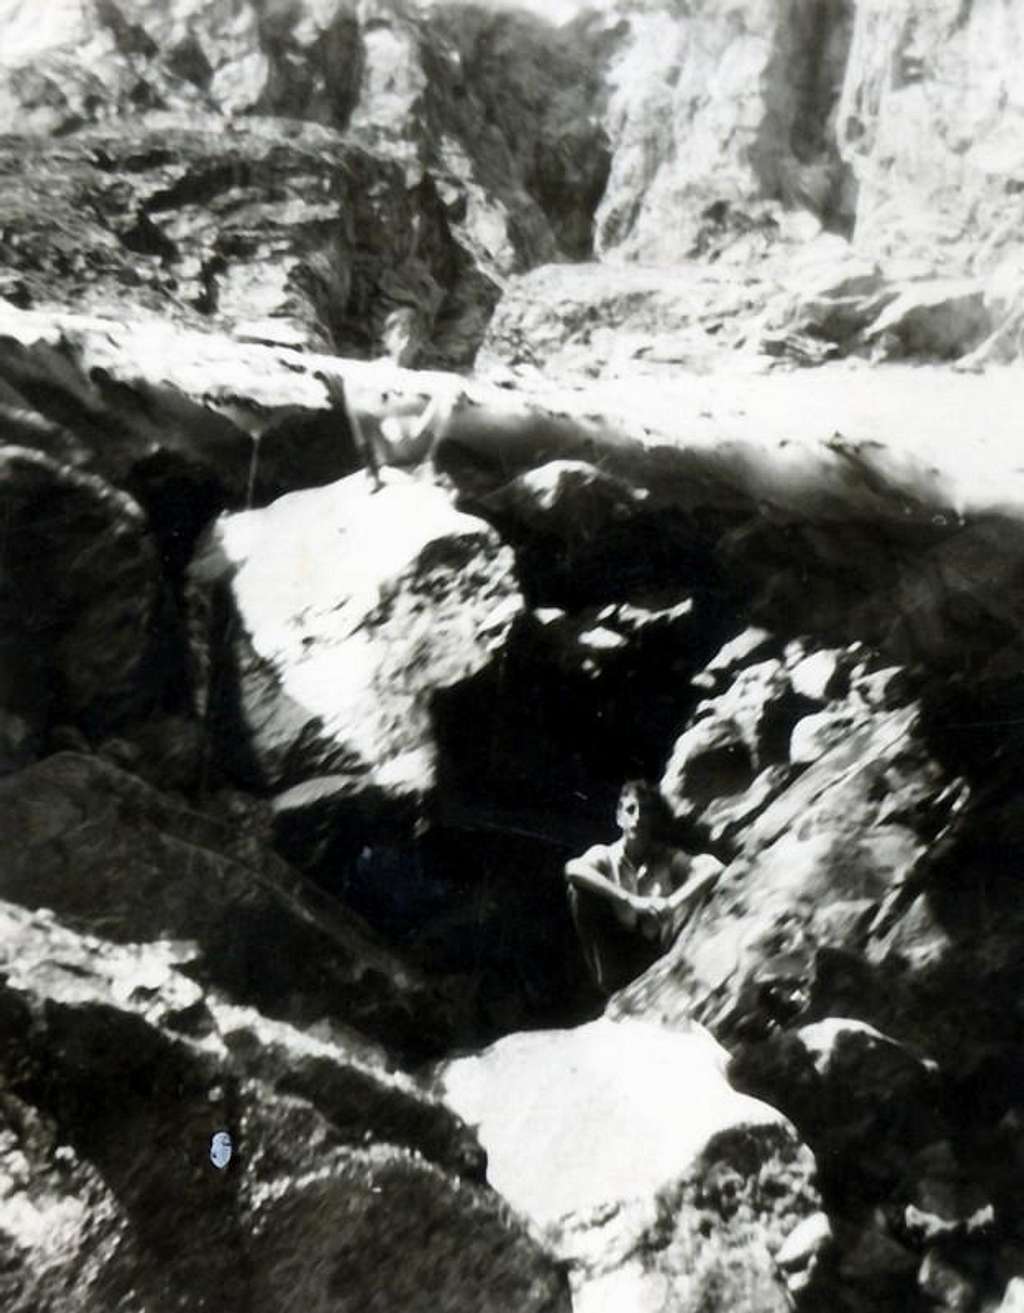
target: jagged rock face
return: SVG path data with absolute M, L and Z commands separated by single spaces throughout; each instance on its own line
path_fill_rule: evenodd
M 792 762 L 792 745 L 805 742 L 800 730 L 815 705 L 793 691 L 781 660 L 757 662 L 738 674 L 725 694 L 698 707 L 697 718 L 679 741 L 662 785 L 678 813 L 705 825 L 713 840 L 738 855 L 699 928 L 678 944 L 678 973 L 665 961 L 635 998 L 656 1009 L 659 992 L 681 989 L 700 1018 L 729 1034 L 754 1034 L 788 1022 L 812 1004 L 816 955 L 830 949 L 861 952 L 873 908 L 900 889 L 963 797 L 930 754 L 918 728 L 921 706 L 872 706 L 870 684 L 859 684 L 846 699 L 828 700 L 832 713 L 825 730 Z M 717 730 L 696 736 L 705 724 Z
M 932 263 L 941 258 L 941 272 L 989 271 L 1019 243 L 1021 201 L 1017 179 L 1021 168 L 1020 125 L 1023 109 L 1016 72 L 1024 29 L 1016 7 L 985 3 L 920 3 L 904 0 L 894 5 L 857 4 L 846 77 L 836 122 L 841 154 L 859 181 L 856 240 L 871 250 Z
M 65 208 L 92 194 L 102 215 L 88 264 L 125 266 L 111 288 L 121 302 L 150 304 L 182 318 L 215 313 L 264 335 L 457 367 L 471 363 L 506 277 L 552 261 L 600 257 L 659 265 L 704 258 L 748 271 L 766 263 L 764 292 L 820 227 L 854 236 L 859 252 L 884 261 L 892 292 L 914 296 L 917 278 L 982 274 L 963 295 L 980 304 L 934 312 L 934 288 L 911 327 L 867 337 L 819 330 L 820 306 L 766 335 L 765 352 L 816 364 L 837 349 L 913 356 L 1014 358 L 1022 316 L 1014 202 L 1016 21 L 994 5 L 855 4 L 852 0 L 785 0 L 727 12 L 715 3 L 638 5 L 617 0 L 551 15 L 472 5 L 358 4 L 345 0 L 267 8 L 192 0 L 125 11 L 107 0 L 55 9 L 50 23 L 33 20 L 26 5 L 7 0 L 0 103 L 12 131 L 57 132 L 65 149 L 10 139 L 17 170 L 34 157 L 40 191 L 57 188 L 68 169 L 79 181 Z M 225 184 L 213 168 L 191 170 L 192 201 L 168 213 L 126 203 L 140 161 L 160 150 L 159 136 L 199 117 L 274 146 L 219 149 L 248 179 Z M 8 252 L 4 294 L 22 303 L 59 282 L 95 294 L 92 277 L 58 212 L 46 221 L 49 240 L 62 256 L 41 279 L 28 253 Z M 297 119 L 314 153 L 338 138 L 373 153 L 350 192 L 333 173 L 337 213 L 327 216 L 319 192 L 324 173 L 295 142 Z M 690 360 L 707 352 L 706 333 L 736 313 L 719 296 L 687 331 L 647 346 L 647 359 Z M 380 242 L 361 241 L 367 189 L 393 192 L 391 205 L 376 207 L 377 235 L 388 239 L 387 276 L 379 276 Z M 106 177 L 88 182 L 73 144 L 83 128 L 98 141 Z M 281 236 L 282 216 L 300 195 L 306 224 L 297 250 Z M 2 217 L 17 246 L 32 248 L 33 228 L 16 209 Z M 112 142 L 105 125 L 131 121 L 137 146 L 127 153 Z M 879 313 L 877 295 L 853 308 L 862 329 Z M 255 256 L 276 268 L 275 287 L 252 276 Z M 601 335 L 609 291 L 597 285 L 594 329 Z M 663 317 L 662 291 L 652 287 L 650 315 Z M 965 110 L 951 88 L 975 88 Z M 227 229 L 212 241 L 211 221 Z
M 243 336 L 372 357 L 393 349 L 403 361 L 462 366 L 471 360 L 497 291 L 457 244 L 434 183 L 426 176 L 410 188 L 400 164 L 369 155 L 328 128 L 256 119 L 230 124 L 208 116 L 88 131 L 65 138 L 6 138 L 6 172 L 17 170 L 20 187 L 8 191 L 0 208 L 4 294 L 23 305 L 72 306 L 108 314 L 148 311 L 191 325 L 216 324 Z M 395 335 L 405 321 L 413 337 L 396 346 Z
M 450 1309 L 509 1306 L 553 1310 L 569 1307 L 561 1276 L 494 1195 L 479 1185 L 483 1157 L 466 1127 L 410 1080 L 389 1073 L 379 1052 L 320 1041 L 203 989 L 188 976 L 189 944 L 122 944 L 71 932 L 49 915 L 2 905 L 0 1040 L 4 1077 L 0 1169 L 6 1188 L 0 1219 L 5 1307 L 18 1310 L 108 1309 L 131 1297 L 154 1309 L 179 1307 L 184 1296 L 201 1308 L 215 1289 L 218 1307 L 239 1310 L 327 1307 L 355 1298 L 363 1307 L 415 1308 L 425 1280 Z M 211 1139 L 224 1130 L 233 1138 L 233 1158 L 219 1168 L 210 1161 Z
M 593 216 L 607 182 L 610 154 L 599 112 L 603 97 L 600 68 L 592 58 L 593 47 L 574 26 L 556 27 L 542 7 L 535 15 L 519 7 L 448 3 L 427 8 L 427 32 L 436 40 L 440 35 L 454 81 L 438 76 L 436 61 L 430 66 L 436 121 L 456 124 L 477 165 L 479 180 L 503 197 L 508 186 L 496 173 L 505 166 L 544 218 L 547 234 L 535 222 L 523 231 L 523 218 L 509 232 L 518 249 L 520 266 L 544 262 L 545 250 L 577 260 L 593 253 Z M 474 150 L 474 122 L 481 119 L 488 127 Z M 531 228 L 539 230 L 527 246 Z
M 1021 983 L 1011 944 L 1020 933 L 1013 877 L 1016 809 L 1009 801 L 1021 760 L 1017 731 L 999 719 L 997 690 L 954 688 L 940 678 L 884 666 L 862 648 L 815 650 L 753 630 L 729 646 L 697 681 L 716 696 L 699 705 L 669 764 L 662 787 L 678 813 L 731 863 L 714 893 L 666 958 L 613 1000 L 609 1014 L 689 1024 L 696 1015 L 733 1049 L 732 1081 L 787 1112 L 820 1158 L 824 1195 L 840 1226 L 837 1279 L 856 1296 L 900 1302 L 959 1289 L 969 1304 L 1000 1292 L 1014 1268 L 1021 1224 L 1018 1203 L 1005 1189 L 1009 1162 L 1018 1160 L 1014 1002 Z
M 193 941 L 189 967 L 196 979 L 276 1015 L 305 1025 L 327 1017 L 399 1044 L 404 1033 L 413 1052 L 442 1043 L 456 1017 L 442 993 L 430 1004 L 433 987 L 390 955 L 357 918 L 319 897 L 267 847 L 268 821 L 229 812 L 230 799 L 222 799 L 224 819 L 191 810 L 100 759 L 71 753 L 57 755 L 3 780 L 3 823 L 11 857 L 4 865 L 1 896 L 30 909 L 50 908 L 65 923 L 118 943 L 153 943 L 166 939 Z
M 524 1214 L 545 1227 L 556 1251 L 570 1263 L 575 1310 L 656 1307 L 675 1311 L 720 1301 L 743 1310 L 789 1308 L 787 1293 L 771 1259 L 789 1230 L 816 1207 L 813 1161 L 786 1123 L 765 1105 L 736 1095 L 722 1080 L 724 1053 L 699 1027 L 682 1035 L 634 1022 L 600 1021 L 565 1032 L 539 1032 L 509 1037 L 476 1056 L 452 1061 L 440 1072 L 447 1099 L 468 1120 L 477 1125 L 488 1156 L 488 1178 Z
M 727 12 L 714 4 L 610 7 L 603 22 L 626 29 L 606 73 L 609 96 L 606 112 L 612 148 L 610 181 L 597 213 L 598 249 L 609 256 L 669 264 L 698 254 L 722 223 L 743 225 L 759 214 L 775 230 L 778 221 L 764 202 L 773 200 L 813 212 L 829 225 L 842 229 L 850 223 L 852 200 L 829 127 L 843 82 L 852 15 L 849 0 L 788 0 L 784 4 L 760 3 Z
M 83 283 L 95 294 L 89 265 L 122 265 L 111 289 L 121 302 L 148 304 L 174 316 L 217 315 L 258 335 L 456 367 L 470 363 L 498 295 L 497 278 L 543 261 L 591 252 L 592 216 L 608 173 L 604 131 L 590 109 L 597 89 L 576 43 L 541 20 L 444 7 L 426 17 L 402 3 L 362 7 L 348 1 L 269 8 L 188 2 L 126 13 L 109 0 L 65 10 L 53 24 L 32 23 L 23 6 L 10 0 L 0 18 L 11 34 L 0 63 L 0 110 L 13 132 L 48 131 L 63 136 L 65 149 L 11 139 L 11 147 L 41 192 L 68 174 L 68 206 L 94 199 L 96 252 L 80 252 L 80 223 L 60 224 L 60 211 L 30 224 L 16 207 L 0 216 L 12 247 L 4 293 L 24 302 L 43 291 L 31 258 L 42 229 L 66 267 L 47 269 L 47 282 Z M 131 147 L 104 131 L 88 149 L 66 135 L 115 120 L 136 122 Z M 184 129 L 198 119 L 236 133 L 229 148 Z M 345 133 L 347 168 L 339 163 L 336 132 Z
M 435 786 L 436 760 L 429 716 L 431 695 L 480 674 L 523 606 L 512 573 L 512 558 L 484 523 L 454 511 L 440 492 L 405 478 L 374 494 L 364 475 L 357 475 L 322 490 L 294 494 L 265 509 L 219 520 L 191 568 L 196 613 L 226 612 L 213 621 L 223 625 L 229 647 L 222 652 L 218 631 L 210 634 L 211 649 L 196 654 L 204 670 L 217 670 L 225 660 L 237 671 L 238 723 L 224 724 L 225 744 L 241 732 L 240 752 L 251 753 L 253 777 L 263 787 L 296 784 L 317 774 L 348 773 L 411 795 L 428 795 Z M 225 716 L 225 708 L 209 706 L 209 677 L 199 686 L 204 712 Z

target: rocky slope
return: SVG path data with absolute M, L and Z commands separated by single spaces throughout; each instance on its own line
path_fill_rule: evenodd
M 6 0 L 0 12 L 0 122 L 9 134 L 42 133 L 30 146 L 9 135 L 4 171 L 27 175 L 0 212 L 7 296 L 72 303 L 100 301 L 207 319 L 265 337 L 462 368 L 471 363 L 506 282 L 547 263 L 591 259 L 665 268 L 690 260 L 742 269 L 748 282 L 740 310 L 767 314 L 767 353 L 806 361 L 851 351 L 916 356 L 1017 356 L 1020 302 L 1016 66 L 1020 35 L 1014 9 L 993 3 L 859 4 L 849 0 L 769 0 L 726 13 L 710 0 L 685 7 L 614 0 L 536 12 L 505 6 L 411 4 L 225 5 L 199 0 L 120 7 L 108 0 L 48 8 L 45 22 L 23 0 Z M 636 333 L 669 334 L 680 361 L 678 329 L 733 321 L 737 281 L 727 279 L 698 314 L 635 284 Z M 621 326 L 600 264 L 582 285 L 591 329 Z M 812 297 L 797 262 L 804 242 L 820 231 L 836 238 Z M 527 284 L 530 300 L 558 304 L 543 284 Z M 854 304 L 821 310 L 822 293 Z M 850 241 L 861 266 L 847 268 Z
M 325 404 L 318 357 L 163 328 L 155 339 L 92 320 L 8 311 L 3 366 L 13 433 L 8 499 L 30 527 L 41 488 L 87 489 L 111 527 L 105 552 L 83 556 L 80 520 L 61 513 L 50 535 L 79 573 L 27 536 L 6 570 L 37 680 L 9 684 L 10 842 L 24 857 L 7 869 L 7 899 L 103 943 L 184 944 L 197 1019 L 227 1000 L 330 1044 L 338 1030 L 378 1038 L 408 1064 L 525 1025 L 593 1016 L 561 893 L 560 864 L 605 825 L 622 774 L 659 774 L 686 841 L 716 851 L 729 865 L 719 887 L 668 958 L 613 1002 L 608 1016 L 688 1034 L 697 1016 L 731 1049 L 733 1083 L 782 1109 L 817 1155 L 819 1185 L 744 1198 L 740 1231 L 721 1231 L 718 1263 L 747 1272 L 734 1298 L 760 1308 L 787 1288 L 806 1301 L 837 1289 L 852 1307 L 907 1304 L 953 1290 L 970 1305 L 997 1295 L 1017 1270 L 1021 1225 L 1011 1177 L 1016 1159 L 1014 781 L 1020 768 L 1015 691 L 1022 630 L 1016 599 L 1021 498 L 1011 452 L 992 444 L 926 466 L 937 428 L 900 452 L 892 413 L 861 407 L 838 440 L 813 410 L 773 431 L 769 401 L 811 395 L 797 376 L 751 383 L 749 419 L 724 405 L 700 424 L 709 390 L 614 419 L 614 395 L 563 390 L 530 400 L 485 383 L 465 383 L 434 458 L 447 483 L 394 467 L 376 494 L 363 473 L 275 498 L 274 462 L 300 484 L 306 437 Z M 676 1292 L 680 1309 L 695 1301 L 693 1210 L 720 1175 L 752 1180 L 782 1150 L 774 1141 L 723 1166 L 712 1143 L 632 1197 L 606 1262 L 591 1255 L 608 1224 L 564 1219 L 545 1242 L 567 1263 L 578 1307 L 607 1290 Z M 77 675 L 118 656 L 91 610 L 101 600 L 166 598 L 139 621 L 164 660 L 126 669 L 143 696 L 83 702 L 60 670 L 68 649 Z M 442 376 L 336 361 L 362 404 L 401 408 L 452 385 Z M 170 509 L 173 488 L 204 487 L 210 508 L 235 508 L 183 545 Z M 53 576 L 54 618 L 28 600 L 43 562 Z M 134 584 L 141 532 L 156 563 L 149 595 Z M 528 1053 L 497 1086 L 533 1081 Z M 564 1094 L 584 1112 L 593 1100 L 586 1081 Z M 961 405 L 983 380 L 953 377 Z M 264 457 L 255 415 L 275 434 Z M 667 1144 L 672 1111 L 651 1132 Z M 312 877 L 305 885 L 270 846 Z
M 1024 1285 L 1018 875 L 1024 487 L 1017 452 L 1018 355 L 1016 10 L 1000 3 L 625 3 L 522 8 L 388 3 L 0 3 L 0 839 L 0 1291 L 12 1309 L 411 1309 L 569 1309 L 898 1309 L 1013 1313 Z M 606 833 L 621 779 L 659 779 L 678 842 L 717 854 L 727 869 L 665 958 L 608 1002 L 586 982 L 561 885 L 565 858 Z M 388 460 L 379 492 L 361 469 L 367 435 Z M 958 360 L 975 372 L 886 363 L 893 358 Z M 350 413 L 332 403 L 322 371 L 343 379 Z M 215 1132 L 235 1146 L 226 1168 L 209 1158 Z
M 490 1178 L 523 1213 L 543 1226 L 549 1242 L 570 1264 L 575 1309 L 660 1307 L 669 1310 L 722 1305 L 781 1310 L 792 1304 L 775 1263 L 785 1233 L 822 1219 L 814 1183 L 814 1161 L 788 1124 L 771 1109 L 728 1088 L 721 1073 L 726 1053 L 696 1026 L 683 1036 L 643 1024 L 599 1021 L 572 1030 L 511 1036 L 478 1055 L 448 1063 L 441 1073 L 446 1099 L 477 1126 L 488 1153 Z M 809 1295 L 815 1253 L 807 1253 L 786 1284 Z M 623 1202 L 609 1209 L 609 1197 Z

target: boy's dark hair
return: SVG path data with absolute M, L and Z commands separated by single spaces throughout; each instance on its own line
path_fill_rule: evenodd
M 636 778 L 627 780 L 623 783 L 618 796 L 619 803 L 628 795 L 635 796 L 643 809 L 650 814 L 654 822 L 654 832 L 660 836 L 665 835 L 671 824 L 671 814 L 665 800 L 656 786 L 646 779 Z

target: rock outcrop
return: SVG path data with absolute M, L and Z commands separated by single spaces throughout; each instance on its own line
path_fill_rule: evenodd
M 837 1226 L 838 1276 L 844 1287 L 869 1299 L 964 1298 L 969 1306 L 1001 1289 L 1016 1262 L 996 1237 L 1018 1234 L 1017 1206 L 1003 1193 L 1011 1084 L 1007 1029 L 1018 977 L 1005 948 L 1018 923 L 1012 878 L 1004 856 L 1007 795 L 1019 750 L 1011 727 L 960 722 L 950 688 L 937 673 L 881 665 L 862 649 L 773 648 L 764 630 L 752 631 L 709 665 L 697 683 L 718 696 L 704 702 L 679 740 L 662 785 L 675 810 L 731 863 L 699 915 L 686 927 L 669 955 L 612 1001 L 611 1016 L 656 1019 L 686 1030 L 696 1016 L 733 1050 L 731 1080 L 786 1112 L 818 1156 L 825 1198 Z M 994 758 L 967 746 L 971 733 L 993 733 L 1000 743 Z
M 1020 169 L 1019 125 L 1022 109 L 1014 70 L 1022 34 L 1019 15 L 1011 8 L 983 3 L 930 5 L 910 0 L 893 6 L 856 5 L 845 82 L 836 121 L 840 150 L 858 180 L 857 241 L 881 254 L 933 262 L 941 254 L 941 273 L 987 270 L 1018 243 L 1016 210 L 1020 203 L 1015 182 Z
M 1020 897 L 1024 520 L 1016 371 L 990 367 L 1021 355 L 1018 14 L 995 0 L 592 3 L 526 8 L 347 0 L 0 3 L 0 712 L 0 1300 L 14 1309 L 361 1307 L 542 1310 L 841 1309 L 1011 1313 L 1024 1271 Z M 564 860 L 610 831 L 617 786 L 636 774 L 660 779 L 675 842 L 725 863 L 668 955 L 606 1004 L 586 982 L 564 894 Z M 384 471 L 379 492 L 362 471 L 368 439 Z M 213 1134 L 231 1135 L 231 1161 L 210 1160 Z M 439 1061 L 448 1106 L 420 1070 Z
M 4 1306 L 21 1312 L 108 1309 L 130 1297 L 155 1310 L 210 1302 L 227 1309 L 272 1311 L 344 1302 L 414 1309 L 426 1283 L 451 1308 L 513 1305 L 552 1312 L 570 1307 L 563 1275 L 483 1182 L 484 1155 L 471 1132 L 418 1081 L 396 1070 L 395 1056 L 434 1056 L 452 1041 L 461 1004 L 394 958 L 354 917 L 314 893 L 269 850 L 256 821 L 237 806 L 229 825 L 225 801 L 201 814 L 96 760 L 67 754 L 11 775 L 3 783 L 4 868 L 0 884 L 0 1182 L 0 1242 Z M 211 1140 L 225 1132 L 233 1145 L 230 1161 L 211 1161 Z
M 498 290 L 457 242 L 435 185 L 427 174 L 411 188 L 401 163 L 369 154 L 329 127 L 256 118 L 231 122 L 208 115 L 143 119 L 115 130 L 98 127 L 66 137 L 7 138 L 8 169 L 18 168 L 19 188 L 0 205 L 4 295 L 22 306 L 73 306 L 92 313 L 158 315 L 185 325 L 219 327 L 251 340 L 301 345 L 365 357 L 391 354 L 400 361 L 460 367 L 470 362 Z
M 450 1308 L 513 1304 L 540 1310 L 569 1309 L 561 1275 L 494 1195 L 478 1184 L 483 1156 L 464 1126 L 410 1081 L 389 1073 L 381 1055 L 312 1037 L 202 987 L 190 976 L 188 944 L 122 944 L 65 929 L 50 912 L 29 913 L 3 904 L 0 932 L 0 1047 L 4 1068 L 0 1171 L 5 1186 L 0 1218 L 5 1306 L 14 1310 L 107 1309 L 130 1297 L 155 1310 L 179 1307 L 184 1296 L 201 1308 L 214 1290 L 219 1308 L 273 1311 L 355 1299 L 364 1306 L 415 1307 L 425 1281 Z M 233 1156 L 223 1167 L 210 1162 L 210 1140 L 223 1131 L 232 1136 Z
M 890 296 L 935 299 L 918 281 L 966 276 L 972 309 L 947 307 L 942 332 L 823 338 L 834 349 L 907 355 L 1013 357 L 1018 349 L 1021 279 L 1016 201 L 1016 19 L 993 4 L 793 0 L 726 11 L 708 0 L 686 7 L 611 0 L 541 13 L 501 6 L 327 3 L 265 10 L 184 0 L 134 13 L 94 0 L 35 21 L 21 0 L 7 0 L 0 80 L 0 117 L 13 132 L 55 134 L 61 141 L 13 147 L 36 192 L 62 194 L 62 204 L 33 215 L 17 205 L 4 208 L 5 294 L 24 305 L 56 284 L 180 317 L 217 315 L 260 336 L 461 367 L 471 362 L 506 279 L 542 264 L 590 258 L 665 267 L 694 259 L 798 291 L 800 246 L 820 231 L 852 239 L 859 256 L 881 261 Z M 691 359 L 709 348 L 704 332 L 733 318 L 727 295 L 684 331 L 637 347 L 650 361 Z M 815 364 L 829 355 L 814 324 L 807 330 L 770 331 L 766 354 Z M 622 292 L 594 279 L 590 327 L 600 340 L 614 325 L 607 308 Z M 71 208 L 90 199 L 92 240 L 84 250 Z M 646 319 L 666 314 L 662 288 L 650 286 Z M 745 298 L 763 309 L 773 300 L 768 285 Z M 199 118 L 209 126 L 205 137 L 182 126 Z M 39 274 L 40 243 L 54 248 Z M 210 140 L 223 124 L 234 139 Z
M 2 596 L 3 668 L 0 701 L 0 770 L 7 771 L 32 762 L 43 750 L 51 728 L 72 723 L 99 737 L 158 708 L 165 664 L 172 658 L 160 642 L 165 593 L 157 547 L 140 506 L 127 494 L 25 447 L 0 446 L 0 472 L 5 528 Z
M 523 607 L 511 576 L 512 558 L 485 523 L 452 510 L 444 494 L 410 480 L 391 483 L 376 495 L 362 474 L 320 490 L 293 494 L 269 508 L 220 519 L 190 568 L 196 614 L 216 616 L 196 659 L 204 672 L 198 682 L 202 716 L 214 718 L 227 750 L 250 754 L 253 781 L 259 788 L 286 787 L 318 775 L 347 773 L 406 795 L 427 795 L 435 787 L 436 764 L 429 721 L 431 695 L 482 673 Z M 213 703 L 217 673 L 226 665 L 238 674 L 226 697 L 238 701 L 237 721 L 227 722 L 227 709 Z
M 786 1123 L 767 1107 L 731 1091 L 721 1075 L 725 1054 L 699 1027 L 684 1035 L 637 1023 L 601 1020 L 573 1031 L 511 1036 L 478 1055 L 448 1063 L 439 1074 L 447 1099 L 464 1118 L 477 1126 L 487 1152 L 489 1181 L 528 1217 L 544 1226 L 555 1251 L 569 1263 L 576 1310 L 654 1306 L 677 1311 L 720 1299 L 741 1310 L 789 1308 L 785 1285 L 772 1260 L 787 1233 L 816 1207 L 813 1161 Z
M 458 1030 L 456 995 L 440 993 L 431 1004 L 434 986 L 396 959 L 352 915 L 322 899 L 266 847 L 267 820 L 224 797 L 211 814 L 195 810 L 96 757 L 64 753 L 3 779 L 3 820 L 10 858 L 4 865 L 1 896 L 32 910 L 48 909 L 69 925 L 117 943 L 191 942 L 190 968 L 196 979 L 277 1016 L 305 1025 L 330 1017 L 415 1052 L 441 1045 Z
M 264 7 L 253 2 L 232 11 L 192 0 L 129 14 L 108 0 L 95 0 L 41 23 L 12 0 L 0 12 L 7 36 L 0 60 L 0 121 L 8 131 L 33 134 L 10 148 L 24 183 L 0 211 L 5 260 L 3 293 L 21 304 L 85 301 L 90 305 L 147 307 L 179 320 L 212 319 L 250 336 L 451 367 L 471 363 L 505 275 L 544 261 L 586 255 L 592 248 L 592 218 L 609 169 L 605 132 L 591 111 L 596 79 L 577 43 L 540 18 L 442 7 L 427 15 L 407 4 Z
M 713 3 L 698 3 L 683 14 L 670 3 L 635 11 L 626 5 L 609 7 L 606 24 L 621 23 L 628 31 L 608 66 L 608 117 L 613 159 L 609 183 L 597 213 L 598 249 L 610 256 L 667 265 L 699 254 L 723 232 L 745 244 L 778 232 L 780 205 L 811 211 L 822 224 L 848 230 L 854 201 L 836 146 L 833 123 L 846 69 L 853 6 L 841 0 L 816 3 L 794 0 L 784 4 L 759 3 L 726 14 Z

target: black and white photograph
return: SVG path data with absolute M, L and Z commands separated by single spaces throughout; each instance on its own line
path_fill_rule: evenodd
M 0 1313 L 1024 1313 L 1024 0 L 0 0 Z

